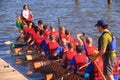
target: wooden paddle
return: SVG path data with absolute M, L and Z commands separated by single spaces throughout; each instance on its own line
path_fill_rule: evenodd
M 60 59 L 56 60 L 48 61 L 38 61 L 33 63 L 35 64 L 33 64 L 35 69 L 37 69 L 41 67 L 41 66 L 45 66 L 52 63 L 53 62 L 58 62 L 62 60 Z
M 79 70 L 89 65 L 91 62 L 89 62 L 80 67 L 77 69 Z
M 3 42 L 5 45 L 9 45 L 13 43 L 13 41 L 7 41 Z

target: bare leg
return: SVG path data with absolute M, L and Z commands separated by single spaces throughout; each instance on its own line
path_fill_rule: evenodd
M 113 75 L 111 74 L 107 75 L 105 75 L 106 79 L 107 80 L 114 80 Z

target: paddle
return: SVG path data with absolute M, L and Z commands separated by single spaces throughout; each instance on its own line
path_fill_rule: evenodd
M 15 42 L 11 41 L 6 41 L 2 43 L 6 44 L 4 45 L 9 45 Z
M 58 17 L 58 29 L 60 26 L 60 19 Z
M 77 69 L 79 70 L 89 65 L 91 62 L 89 62 L 80 67 Z
M 41 66 L 45 66 L 53 62 L 58 62 L 62 60 L 60 59 L 56 60 L 50 61 L 42 61 L 34 62 L 34 68 L 37 69 L 41 67 Z

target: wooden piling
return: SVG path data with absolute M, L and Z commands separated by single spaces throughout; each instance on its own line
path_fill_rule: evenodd
M 107 0 L 108 2 L 108 4 L 112 4 L 112 0 Z
M 58 29 L 60 26 L 60 19 L 58 17 Z

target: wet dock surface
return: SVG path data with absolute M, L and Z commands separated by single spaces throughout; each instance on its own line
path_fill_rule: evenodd
M 1 77 L 0 78 L 0 80 L 41 80 L 42 76 L 43 77 L 41 73 L 37 72 L 32 74 L 27 74 L 28 68 L 27 70 L 27 65 L 20 65 L 16 64 L 15 59 L 17 57 L 13 57 L 12 55 L 12 57 L 9 55 L 5 55 L 4 57 L 0 58 L 0 76 L 3 76 Z
M 1 58 L 0 59 L 0 77 L 1 75 L 0 80 L 29 80 L 27 78 L 14 68 L 8 63 Z

